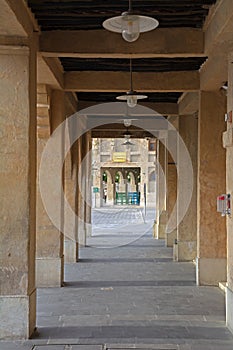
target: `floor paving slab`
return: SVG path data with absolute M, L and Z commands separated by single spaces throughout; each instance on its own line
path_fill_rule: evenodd
M 66 264 L 65 269 L 65 286 L 61 288 L 38 289 L 37 304 L 37 322 L 38 334 L 35 338 L 25 342 L 0 342 L 0 350 L 31 350 L 34 345 L 34 350 L 94 350 L 105 345 L 105 350 L 122 349 L 135 349 L 160 350 L 233 350 L 233 336 L 225 325 L 225 295 L 218 287 L 205 287 L 197 286 L 195 282 L 195 267 L 192 263 L 182 262 L 174 262 L 172 258 L 172 249 L 165 247 L 164 240 L 156 240 L 152 238 L 152 228 L 148 229 L 152 221 L 152 216 L 135 226 L 132 222 L 136 212 L 132 213 L 122 210 L 117 214 L 120 225 L 108 228 L 108 224 L 111 220 L 112 213 L 103 212 L 106 222 L 102 223 L 98 219 L 95 235 L 89 239 L 89 246 L 80 250 L 80 262 L 75 264 Z M 128 219 L 127 229 L 123 230 L 121 223 L 126 224 Z M 123 231 L 129 243 L 122 245 L 122 241 L 126 242 Z M 102 246 L 109 241 L 115 245 Z M 117 229 L 122 233 L 117 235 Z M 79 347 L 85 345 L 86 349 Z

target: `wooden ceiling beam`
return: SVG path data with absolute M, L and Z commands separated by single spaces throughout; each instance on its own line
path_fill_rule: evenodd
M 10 36 L 24 37 L 28 37 L 32 36 L 34 32 L 39 32 L 40 30 L 38 25 L 33 15 L 24 0 L 0 0 L 0 21 L 1 25 L 0 32 L 1 35 Z
M 200 89 L 199 71 L 180 71 L 178 72 L 164 72 L 160 73 L 148 72 L 133 72 L 133 88 L 139 92 L 160 92 L 195 91 Z M 130 76 L 128 72 L 111 72 L 107 71 L 103 72 L 83 71 L 81 72 L 66 72 L 64 76 L 64 88 L 66 91 L 99 92 L 124 92 L 130 90 Z
M 212 53 L 213 55 L 217 49 L 222 51 L 220 52 L 228 51 L 232 49 L 233 37 L 232 38 L 233 28 L 233 0 L 219 0 L 215 6 L 210 14 L 210 16 L 207 20 L 205 27 L 205 51 L 208 55 Z
M 37 83 L 40 84 L 44 84 L 49 86 L 54 89 L 63 89 L 64 87 L 64 78 L 63 69 L 59 60 L 60 59 L 54 58 L 49 58 L 43 57 L 40 55 L 38 55 L 37 60 Z
M 139 104 L 146 107 L 151 109 L 157 113 L 163 115 L 175 115 L 175 116 L 179 114 L 178 109 L 178 104 L 176 103 L 171 103 L 167 102 L 161 103 L 141 101 L 140 100 Z M 92 106 L 98 104 L 92 101 L 78 101 L 78 106 L 77 110 L 80 112 L 82 110 Z
M 181 28 L 157 28 L 159 29 L 142 34 L 136 42 L 130 44 L 124 41 L 120 34 L 114 33 L 104 30 L 100 30 L 60 31 L 62 30 L 54 31 L 42 32 L 40 38 L 40 50 L 43 56 L 54 57 L 58 57 L 109 58 L 152 57 L 199 57 L 204 56 L 204 35 L 201 29 Z
M 192 115 L 198 111 L 199 109 L 199 92 L 187 92 L 182 95 L 178 102 L 178 105 L 179 115 Z

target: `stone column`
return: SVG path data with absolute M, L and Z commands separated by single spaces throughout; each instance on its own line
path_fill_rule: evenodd
M 225 193 L 226 189 L 226 153 L 222 145 L 222 133 L 225 127 L 224 116 L 226 109 L 226 97 L 219 91 L 208 92 L 200 91 L 200 101 L 198 127 L 198 164 L 197 187 L 197 261 L 196 269 L 197 279 L 197 284 L 202 285 L 218 285 L 219 281 L 226 281 L 226 226 L 225 221 L 216 210 L 216 199 L 219 194 Z
M 85 182 L 86 182 L 85 175 L 86 171 L 85 166 L 85 162 L 83 162 L 83 160 L 86 154 L 86 138 L 85 134 L 78 138 L 78 157 L 77 169 L 78 173 L 77 196 L 77 214 L 78 220 L 77 227 L 78 241 L 79 245 L 84 246 L 86 246 L 86 238 L 85 217 L 85 194 L 86 189 Z
M 167 213 L 168 221 L 174 208 L 177 198 L 177 175 L 176 164 L 174 161 L 170 160 L 168 163 L 167 178 Z M 173 247 L 174 241 L 176 240 L 177 236 L 177 229 L 175 229 L 170 232 L 168 225 L 166 225 L 166 232 L 165 239 L 167 248 L 168 247 Z
M 73 218 L 69 217 L 65 209 L 65 231 L 67 234 L 64 238 L 64 261 L 67 263 L 73 263 L 77 262 L 78 258 L 78 247 L 77 236 L 76 231 L 77 233 L 76 221 L 70 222 Z M 64 176 L 65 177 L 64 181 L 65 187 L 64 185 L 65 196 L 68 203 L 72 209 L 75 214 L 76 208 L 75 209 L 76 186 L 76 167 L 72 166 L 72 161 L 71 150 L 66 157 L 64 167 L 65 167 Z
M 193 170 L 193 184 L 192 197 L 185 216 L 180 223 L 179 216 L 183 206 L 186 201 L 185 193 L 178 192 L 178 221 L 177 238 L 177 242 L 174 246 L 175 257 L 177 261 L 191 261 L 195 259 L 197 255 L 197 147 L 198 125 L 198 118 L 196 114 L 193 115 L 179 116 L 179 134 L 182 139 L 185 143 L 179 142 L 178 147 L 178 159 L 181 159 L 184 151 L 184 145 L 186 147 L 192 162 Z M 187 164 L 183 164 L 178 161 L 179 172 L 183 173 L 187 171 Z
M 177 222 L 177 215 L 171 216 L 174 210 L 178 211 L 175 206 L 177 199 L 177 149 L 178 145 L 177 130 L 179 127 L 178 121 L 178 117 L 172 117 L 168 119 L 171 126 L 168 126 L 168 132 L 167 145 L 168 149 L 167 164 L 167 174 L 166 178 L 167 184 L 167 219 L 168 221 L 166 227 L 166 232 L 165 239 L 167 247 L 173 247 L 174 242 L 177 238 L 177 230 L 176 226 Z M 171 229 L 172 225 L 176 228 Z
M 167 152 L 165 144 L 166 144 L 166 142 L 164 138 L 163 143 L 161 139 L 157 144 L 158 145 L 157 152 L 157 170 L 156 193 L 156 226 L 155 231 L 156 231 L 154 235 L 157 239 L 165 239 L 165 233 L 167 221 L 166 202 L 166 182 L 167 160 Z
M 61 190 L 61 193 L 57 193 L 57 201 L 53 204 L 59 207 L 60 215 L 60 228 L 55 227 L 51 221 L 45 210 L 41 199 L 39 195 L 37 197 L 37 242 L 36 253 L 37 257 L 36 262 L 36 281 L 37 287 L 58 287 L 62 286 L 64 278 L 64 268 L 63 245 L 64 238 L 63 234 L 64 216 L 64 205 L 63 194 Z M 51 110 L 51 132 L 53 132 L 60 124 L 64 119 L 64 92 L 57 90 L 51 92 L 50 100 L 51 102 L 50 106 Z M 42 140 L 38 139 L 38 163 L 47 140 Z M 64 153 L 64 138 L 61 136 L 60 145 L 60 151 Z M 62 163 L 61 168 L 62 170 Z
M 228 216 L 226 221 L 227 227 L 227 278 L 226 301 L 226 319 L 227 325 L 233 333 L 233 218 L 231 213 L 231 216 Z M 223 144 L 226 149 L 226 192 L 231 195 L 231 212 L 233 209 L 233 204 L 232 200 L 233 194 L 233 130 L 232 117 L 227 123 L 227 131 L 223 135 Z M 233 105 L 233 65 L 232 67 L 233 54 L 229 55 L 228 76 L 228 81 L 227 104 L 227 111 L 230 117 L 231 113 L 232 115 Z M 225 220 L 222 217 L 221 220 Z
M 32 47 L 12 47 L 0 46 L 0 135 L 0 156 L 1 160 L 0 175 L 0 194 L 1 200 L 0 223 L 1 240 L 0 245 L 0 308 L 1 312 L 0 339 L 28 338 L 33 333 L 36 322 L 36 300 L 35 277 L 35 243 L 36 221 L 35 217 L 36 211 L 35 203 L 36 193 L 36 50 Z M 32 42 L 36 42 L 35 37 Z
M 100 208 L 101 204 L 101 198 L 100 193 L 101 183 L 100 164 L 100 140 L 96 138 L 97 139 L 93 139 L 93 150 L 92 148 L 93 155 L 93 159 L 94 161 L 92 170 L 93 172 L 93 187 L 95 187 L 99 189 L 99 191 L 95 193 L 94 192 L 93 199 L 93 203 L 92 203 L 94 208 Z
M 91 179 L 92 169 L 92 143 L 91 132 L 86 133 L 86 167 L 85 165 L 86 173 L 86 194 L 85 213 L 86 233 L 87 237 L 90 237 L 92 233 L 91 220 L 92 205 L 91 200 L 92 202 L 91 182 L 92 178 Z

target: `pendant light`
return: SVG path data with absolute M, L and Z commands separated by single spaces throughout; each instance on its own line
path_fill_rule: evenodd
M 137 93 L 137 92 L 133 90 L 132 72 L 132 60 L 130 57 L 130 91 L 126 92 L 125 95 L 117 96 L 116 99 L 119 100 L 123 101 L 127 101 L 127 105 L 132 108 L 136 106 L 137 105 L 137 101 L 141 99 L 145 99 L 148 97 L 145 95 L 141 95 Z
M 136 41 L 139 37 L 140 33 L 150 31 L 156 28 L 159 24 L 158 20 L 147 16 L 142 16 L 135 13 L 132 9 L 132 0 L 129 0 L 129 7 L 128 11 L 124 12 L 119 16 L 113 17 L 108 19 L 103 22 L 103 27 L 108 30 L 114 32 L 121 33 L 124 40 L 128 42 L 132 42 Z
M 125 120 L 124 119 L 124 124 L 126 128 L 126 130 L 123 135 L 125 140 L 123 144 L 122 142 L 122 145 L 127 146 L 134 145 L 134 144 L 130 142 L 130 139 L 132 135 L 130 131 L 128 130 L 131 125 L 131 119 L 129 123 Z
M 131 146 L 135 145 L 131 142 L 130 142 L 129 138 L 126 138 L 126 142 L 125 140 L 123 144 L 122 142 L 122 146 Z

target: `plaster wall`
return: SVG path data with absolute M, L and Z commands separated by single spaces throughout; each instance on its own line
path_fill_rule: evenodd
M 36 185 L 35 181 L 36 157 L 36 138 L 35 97 L 36 93 L 35 84 L 35 53 L 32 47 L 19 49 L 16 55 L 14 51 L 5 55 L 4 48 L 0 47 L 0 135 L 0 158 L 1 162 L 0 183 L 1 210 L 0 215 L 0 258 L 1 271 L 0 282 L 0 300 L 1 318 L 8 321 L 0 324 L 0 338 L 28 338 L 34 330 L 36 309 L 35 296 L 35 211 L 34 201 Z M 21 311 L 23 323 L 15 322 L 15 315 L 17 310 Z

